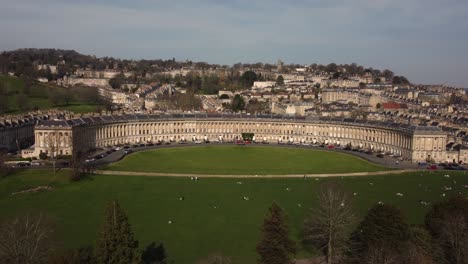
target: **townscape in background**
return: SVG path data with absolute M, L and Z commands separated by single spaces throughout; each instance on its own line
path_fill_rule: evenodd
M 367 68 L 354 63 L 342 65 L 331 63 L 327 65 L 310 64 L 306 65 L 287 64 L 278 59 L 277 64 L 259 63 L 237 63 L 231 66 L 188 61 L 164 60 L 124 60 L 83 55 L 74 51 L 45 49 L 21 49 L 0 54 L 0 73 L 68 90 L 95 101 L 100 106 L 90 113 L 78 114 L 61 110 L 42 110 L 31 102 L 18 103 L 22 108 L 19 115 L 15 109 L 8 109 L 8 103 L 0 103 L 3 116 L 0 126 L 4 131 L 0 143 L 10 151 L 29 147 L 34 142 L 32 134 L 34 124 L 43 119 L 68 119 L 95 115 L 204 113 L 211 114 L 241 114 L 245 116 L 272 115 L 299 117 L 309 120 L 328 118 L 338 120 L 358 120 L 362 122 L 389 122 L 413 126 L 436 127 L 448 135 L 446 148 L 448 152 L 447 161 L 463 161 L 466 157 L 468 139 L 466 122 L 468 111 L 466 89 L 441 85 L 412 84 L 406 77 L 394 74 L 391 70 Z M 67 100 L 66 96 L 51 94 L 48 98 L 56 101 Z M 0 93 L 7 94 L 7 88 L 3 87 Z

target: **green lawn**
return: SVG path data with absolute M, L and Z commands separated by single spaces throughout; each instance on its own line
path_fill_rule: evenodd
M 249 174 L 253 175 L 276 174 L 289 174 L 338 173 L 389 170 L 387 168 L 371 163 L 351 155 L 341 153 L 298 148 L 235 146 L 201 146 L 199 147 L 187 147 L 169 148 L 137 152 L 128 156 L 122 160 L 106 167 L 110 170 L 129 171 L 148 172 L 214 174 Z
M 373 205 L 379 201 L 400 206 L 410 223 L 422 223 L 424 215 L 428 207 L 420 205 L 419 200 L 434 201 L 442 199 L 441 195 L 445 192 L 449 196 L 459 192 L 468 193 L 461 185 L 468 185 L 468 174 L 449 172 L 450 178 L 442 177 L 446 172 L 429 173 L 425 172 L 407 173 L 403 175 L 364 177 L 312 178 L 238 179 L 214 178 L 192 181 L 188 178 L 172 177 L 105 176 L 101 175 L 95 176 L 91 179 L 73 183 L 69 183 L 61 171 L 55 177 L 50 171 L 30 170 L 0 180 L 0 205 L 1 217 L 5 218 L 28 212 L 45 212 L 55 220 L 58 230 L 58 238 L 63 240 L 65 246 L 70 248 L 93 244 L 106 202 L 117 198 L 128 215 L 141 248 L 153 241 L 163 241 L 170 257 L 177 264 L 191 263 L 214 252 L 220 252 L 232 258 L 234 263 L 250 264 L 256 261 L 255 246 L 259 237 L 259 228 L 268 207 L 274 200 L 287 211 L 292 237 L 297 241 L 307 209 L 314 205 L 315 194 L 319 183 L 332 180 L 341 182 L 349 192 L 359 194 L 354 196 L 357 213 L 361 216 Z M 54 186 L 54 190 L 33 194 L 11 195 L 12 192 L 46 184 Z M 442 191 L 443 186 L 453 186 L 453 191 Z M 307 256 L 306 252 L 301 248 L 299 256 Z M 403 197 L 396 196 L 397 191 L 403 193 Z M 244 196 L 250 197 L 248 201 L 243 200 Z M 183 196 L 186 200 L 178 201 Z M 174 224 L 167 224 L 170 219 Z
M 83 100 L 75 100 L 70 101 L 69 105 L 52 105 L 49 99 L 49 91 L 55 89 L 64 92 L 69 88 L 60 87 L 49 84 L 45 84 L 34 82 L 27 96 L 27 103 L 28 109 L 21 110 L 18 104 L 17 97 L 24 93 L 24 81 L 20 78 L 9 76 L 0 76 L 0 83 L 6 88 L 8 101 L 8 114 L 14 114 L 24 112 L 36 108 L 41 110 L 55 108 L 72 111 L 72 112 L 79 113 L 95 112 L 97 104 Z
M 73 102 L 69 105 L 65 105 L 56 107 L 59 109 L 66 110 L 79 114 L 82 113 L 96 112 L 97 106 L 98 105 L 92 104 L 82 104 L 77 102 Z

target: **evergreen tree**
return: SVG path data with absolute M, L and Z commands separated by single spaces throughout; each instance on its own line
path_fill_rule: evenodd
M 96 245 L 96 257 L 97 263 L 108 264 L 120 264 L 137 263 L 139 260 L 139 256 L 137 252 L 138 242 L 134 237 L 132 230 L 127 217 L 117 201 L 113 200 L 107 207 L 105 213 L 105 220 L 101 227 Z
M 291 257 L 295 254 L 296 250 L 294 241 L 291 240 L 288 235 L 288 228 L 284 213 L 280 207 L 275 203 L 273 203 L 268 212 L 261 229 L 262 237 L 256 248 L 257 252 L 260 256 L 258 260 L 258 264 L 284 264 L 291 263 Z
M 277 79 L 276 80 L 276 85 L 279 86 L 283 86 L 284 84 L 284 79 L 282 75 L 278 75 Z
M 354 249 L 352 253 L 352 259 L 358 263 L 402 263 L 402 259 L 408 254 L 406 252 L 410 237 L 410 231 L 409 226 L 405 221 L 401 211 L 396 207 L 389 205 L 377 205 L 370 209 L 368 213 L 355 232 L 353 236 L 352 242 Z M 347 263 L 353 263 L 351 260 Z
M 245 102 L 242 96 L 238 94 L 236 94 L 233 99 L 231 105 L 231 109 L 235 112 L 236 112 L 244 110 L 245 106 Z

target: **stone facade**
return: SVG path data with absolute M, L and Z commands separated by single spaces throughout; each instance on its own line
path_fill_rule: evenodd
M 279 142 L 287 142 L 338 145 L 384 152 L 393 154 L 414 162 L 430 160 L 436 162 L 445 162 L 447 156 L 445 148 L 447 141 L 447 136 L 439 127 L 431 127 L 413 126 L 372 121 L 365 123 L 342 119 L 311 119 L 292 117 L 270 116 L 260 116 L 182 115 L 163 116 L 155 115 L 125 115 L 121 116 L 104 116 L 54 121 L 45 121 L 36 126 L 35 132 L 36 148 L 33 153 L 38 156 L 40 152 L 50 153 L 51 143 L 55 148 L 55 155 L 67 155 L 73 153 L 73 147 L 85 150 L 117 145 L 143 143 L 161 141 L 197 140 L 206 139 L 211 141 L 226 140 L 234 140 L 240 138 L 242 132 L 255 133 L 256 141 Z
M 34 142 L 34 127 L 36 120 L 31 118 L 25 118 L 21 119 L 13 119 L 0 121 L 0 149 L 5 149 L 8 151 L 15 151 L 19 148 L 23 148 L 31 146 Z
M 32 153 L 27 153 L 32 157 L 39 157 L 40 153 L 45 153 L 49 156 L 55 157 L 58 155 L 72 155 L 73 147 L 73 126 L 49 125 L 37 125 L 35 129 L 35 145 Z M 24 153 L 23 157 L 26 157 L 26 153 Z

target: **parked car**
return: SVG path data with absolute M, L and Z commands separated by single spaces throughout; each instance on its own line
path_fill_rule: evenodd
M 132 153 L 134 151 L 131 149 L 127 149 L 123 152 L 126 154 Z
M 18 164 L 17 162 L 17 167 L 27 167 L 31 166 L 31 163 L 29 162 L 19 162 Z
M 378 158 L 384 158 L 384 154 L 380 153 L 376 155 Z

